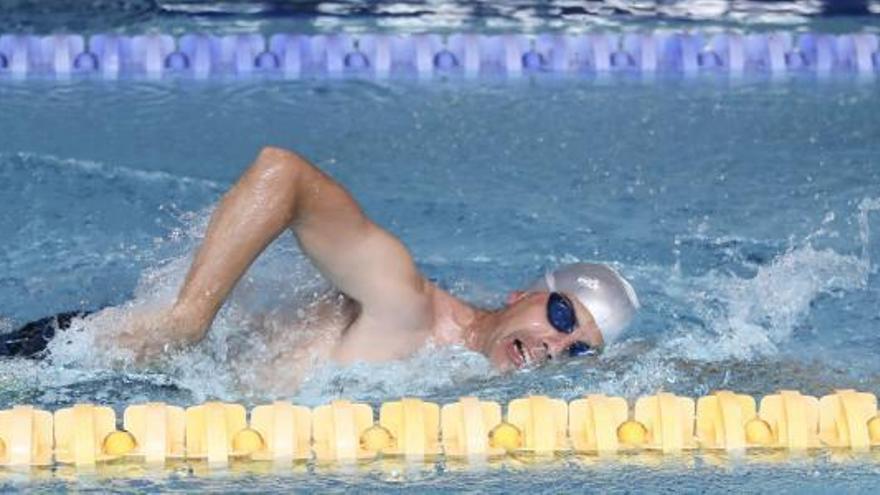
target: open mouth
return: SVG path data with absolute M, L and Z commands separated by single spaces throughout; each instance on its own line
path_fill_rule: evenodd
M 508 347 L 508 354 L 513 364 L 518 368 L 526 367 L 531 364 L 532 360 L 529 354 L 525 350 L 523 342 L 518 339 L 514 339 Z

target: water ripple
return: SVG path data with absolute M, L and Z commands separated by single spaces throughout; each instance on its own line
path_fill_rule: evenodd
M 877 28 L 880 3 L 876 0 L 818 0 L 796 1 L 740 0 L 663 0 L 618 1 L 457 0 L 453 2 L 430 0 L 359 2 L 343 0 L 294 2 L 281 0 L 236 1 L 162 0 L 91 0 L 87 2 L 66 2 L 62 0 L 2 0 L 3 14 L 0 31 L 21 32 L 49 32 L 63 30 L 86 32 L 109 31 L 139 32 L 158 29 L 175 33 L 186 31 L 208 31 L 228 33 L 279 31 L 315 32 L 380 30 L 397 32 L 502 31 L 580 31 L 597 27 L 626 29 L 650 26 L 712 26 L 762 28 L 785 27 L 804 27 L 814 29 L 845 29 L 841 26 Z

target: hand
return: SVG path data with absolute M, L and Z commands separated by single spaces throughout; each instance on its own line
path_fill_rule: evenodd
M 109 308 L 107 312 L 122 312 L 117 318 L 110 317 L 120 322 L 115 327 L 113 333 L 98 341 L 131 354 L 134 360 L 139 363 L 155 359 L 163 354 L 196 342 L 205 334 L 186 318 L 182 316 L 182 312 L 174 308 L 166 308 L 151 311 L 142 309 L 130 310 L 127 314 L 116 308 Z

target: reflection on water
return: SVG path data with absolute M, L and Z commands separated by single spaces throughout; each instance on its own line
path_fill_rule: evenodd
M 101 463 L 89 474 L 68 465 L 22 472 L 0 471 L 0 488 L 47 492 L 69 490 L 71 484 L 82 491 L 113 492 L 247 492 L 268 493 L 297 491 L 323 493 L 358 491 L 376 491 L 451 492 L 510 493 L 513 486 L 517 492 L 554 493 L 580 493 L 590 489 L 612 494 L 638 491 L 672 493 L 703 493 L 710 491 L 791 493 L 794 486 L 798 492 L 821 493 L 872 493 L 878 478 L 876 469 L 877 453 L 858 457 L 824 451 L 800 456 L 783 455 L 773 452 L 754 452 L 740 459 L 719 453 L 700 452 L 664 456 L 654 453 L 621 455 L 606 459 L 588 456 L 562 455 L 549 462 L 536 462 L 532 459 L 509 459 L 480 468 L 455 462 L 428 463 L 416 466 L 382 460 L 341 469 L 299 463 L 276 468 L 270 463 L 233 463 L 227 468 L 210 468 L 202 461 L 173 461 L 161 468 L 134 464 Z
M 612 1 L 462 0 L 452 1 L 426 0 L 360 2 L 343 0 L 323 1 L 258 0 L 250 1 L 152 0 L 92 0 L 84 2 L 71 2 L 60 0 L 1 0 L 4 16 L 0 21 L 0 32 L 49 32 L 64 28 L 75 31 L 145 30 L 156 28 L 174 32 L 207 30 L 213 32 L 300 31 L 304 32 L 381 30 L 402 32 L 491 31 L 580 31 L 592 28 L 642 28 L 656 26 L 692 27 L 694 22 L 704 26 L 761 28 L 787 26 L 804 26 L 816 29 L 858 29 L 878 25 L 880 0 L 666 0 Z

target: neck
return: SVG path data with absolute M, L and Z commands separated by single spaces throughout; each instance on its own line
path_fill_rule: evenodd
M 433 339 L 440 345 L 462 345 L 471 350 L 479 352 L 485 348 L 485 341 L 490 329 L 494 327 L 497 316 L 496 312 L 479 308 L 465 302 L 440 289 L 434 287 L 434 298 L 435 320 L 433 331 Z

